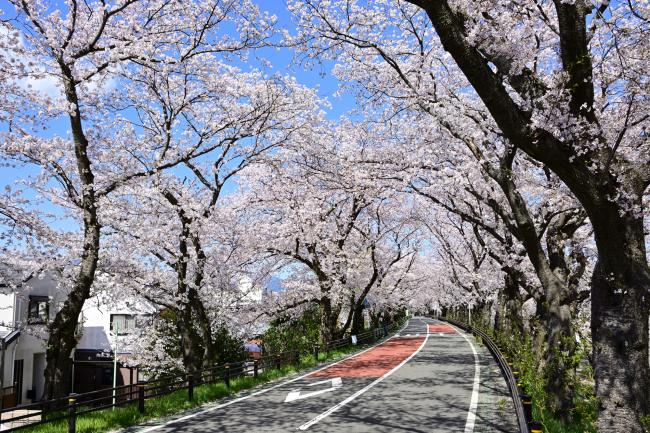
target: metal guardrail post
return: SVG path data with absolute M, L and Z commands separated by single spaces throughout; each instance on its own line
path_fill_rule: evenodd
M 513 371 L 513 374 L 516 385 L 518 392 L 520 395 L 523 394 L 523 385 L 520 379 L 520 375 L 518 371 Z
M 194 393 L 194 374 L 190 372 L 187 376 L 188 388 L 188 399 L 189 401 L 193 401 Z
M 257 378 L 258 376 L 258 360 L 254 360 L 253 363 L 253 374 L 254 378 Z
M 229 389 L 230 387 L 230 366 L 229 364 L 225 364 L 224 369 L 224 380 L 225 384 Z
M 138 381 L 137 385 L 138 387 L 138 407 L 139 413 L 143 414 L 145 411 L 145 386 L 146 382 L 142 381 Z
M 527 424 L 531 423 L 532 421 L 532 398 L 530 395 L 522 394 L 520 397 L 524 408 L 524 412 Z
M 71 393 L 68 398 L 68 416 L 67 420 L 68 428 L 68 433 L 75 433 L 76 429 L 76 405 L 77 399 L 75 393 Z
M 543 428 L 541 423 L 539 422 L 533 421 L 528 424 L 529 425 L 530 433 L 543 433 Z

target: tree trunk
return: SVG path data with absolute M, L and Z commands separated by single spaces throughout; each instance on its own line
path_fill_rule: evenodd
M 46 363 L 43 399 L 52 399 L 67 395 L 70 389 L 71 362 L 70 355 L 77 343 L 75 333 L 78 323 L 78 319 L 85 301 L 89 296 L 91 286 L 93 281 L 97 263 L 99 246 L 99 225 L 97 224 L 86 230 L 86 237 L 88 248 L 84 250 L 80 269 L 76 281 L 63 306 L 56 314 L 54 319 L 48 328 L 49 334 L 46 350 Z
M 363 314 L 364 310 L 364 304 L 362 299 L 361 302 L 357 302 L 354 309 L 352 324 L 351 333 L 353 335 L 357 335 L 363 332 L 365 323 Z
M 331 300 L 326 296 L 322 297 L 320 302 L 321 310 L 321 314 L 320 337 L 322 343 L 328 343 L 334 339 L 336 333 L 335 320 L 332 319 L 333 313 L 332 309 Z
M 544 314 L 540 317 L 546 337 L 545 344 L 540 344 L 544 358 L 544 368 L 549 407 L 559 419 L 565 422 L 569 421 L 573 400 L 573 392 L 570 378 L 565 369 L 567 362 L 572 356 L 575 347 L 571 311 L 562 301 L 570 294 L 567 282 L 560 279 L 554 272 L 539 239 L 532 216 L 523 197 L 516 187 L 511 169 L 516 152 L 514 150 L 502 158 L 499 171 L 487 169 L 500 186 L 506 197 L 515 220 L 520 237 L 543 289 L 543 293 L 535 293 L 535 299 Z
M 43 399 L 49 399 L 63 396 L 69 391 L 70 377 L 70 355 L 77 343 L 75 333 L 78 322 L 85 300 L 89 297 L 94 278 L 98 260 L 100 245 L 100 226 L 97 214 L 97 203 L 94 187 L 94 176 L 91 163 L 87 152 L 89 144 L 83 129 L 74 79 L 72 71 L 62 59 L 58 59 L 64 81 L 64 88 L 67 101 L 74 106 L 74 113 L 69 115 L 72 136 L 74 144 L 77 169 L 81 186 L 81 197 L 75 196 L 76 203 L 83 211 L 84 244 L 79 270 L 72 289 L 62 307 L 56 314 L 54 319 L 48 327 L 49 334 L 46 349 L 46 367 Z
M 95 273 L 98 259 L 100 227 L 96 219 L 96 212 L 87 212 L 87 217 L 85 233 L 85 246 L 78 275 L 72 289 L 62 307 L 56 314 L 54 319 L 48 327 L 49 335 L 46 350 L 46 362 L 44 392 L 43 399 L 50 399 L 64 396 L 69 392 L 71 367 L 70 355 L 77 343 L 75 332 L 78 325 L 78 319 L 86 300 L 89 296 Z
M 215 345 L 212 333 L 212 329 L 209 317 L 202 302 L 194 289 L 191 289 L 189 293 L 193 309 L 196 314 L 196 318 L 201 331 L 201 335 L 203 350 L 203 355 L 202 364 L 203 368 L 209 368 L 217 363 Z
M 650 373 L 648 365 L 648 295 L 650 291 L 650 271 L 647 264 L 642 220 L 627 216 L 621 217 L 617 209 L 607 212 L 602 205 L 598 216 L 591 216 L 599 253 L 599 258 L 592 277 L 591 323 L 596 394 L 600 404 L 598 431 L 620 431 L 639 433 L 644 432 L 643 417 L 647 425 L 650 412 Z
M 201 330 L 201 335 L 203 343 L 203 360 L 202 362 L 203 368 L 209 368 L 217 363 L 215 345 L 212 333 L 212 325 L 203 303 L 197 290 L 202 287 L 202 283 L 204 278 L 204 272 L 207 259 L 198 235 L 194 234 L 192 237 L 192 241 L 197 257 L 197 268 L 194 275 L 194 285 L 188 289 L 188 299 L 191 304 L 194 311 Z
M 544 353 L 544 371 L 546 379 L 547 407 L 555 413 L 558 418 L 565 422 L 570 421 L 573 404 L 573 380 L 569 377 L 573 369 L 571 362 L 575 349 L 574 331 L 571 319 L 569 306 L 551 302 L 545 326 L 547 347 Z
M 370 318 L 371 328 L 377 328 L 380 326 L 381 312 L 374 313 L 371 309 L 369 313 Z
M 192 306 L 189 304 L 185 304 L 182 309 L 177 312 L 176 323 L 177 331 L 181 338 L 181 343 L 183 362 L 186 372 L 192 374 L 201 369 L 202 360 L 200 343 L 200 339 L 192 325 Z
M 503 332 L 507 335 L 523 335 L 524 331 L 523 329 L 522 308 L 523 303 L 521 297 L 516 277 L 506 274 L 503 295 L 503 310 L 500 328 L 499 330 Z

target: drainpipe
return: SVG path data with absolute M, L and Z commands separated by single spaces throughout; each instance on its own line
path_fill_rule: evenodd
M 0 359 L 0 409 L 4 409 L 4 387 L 5 359 L 6 347 L 5 343 L 4 339 L 0 339 L 0 349 L 2 352 Z
M 12 329 L 17 330 L 20 322 L 21 314 L 20 307 L 20 303 L 18 298 L 16 292 L 13 293 L 14 313 L 14 318 L 12 326 Z M 20 340 L 20 334 L 14 342 L 12 353 L 11 372 L 10 377 L 12 388 L 14 385 L 15 353 Z M 16 395 L 15 398 L 16 402 L 20 400 L 21 402 L 21 396 Z M 16 393 L 17 389 L 13 389 L 14 393 Z

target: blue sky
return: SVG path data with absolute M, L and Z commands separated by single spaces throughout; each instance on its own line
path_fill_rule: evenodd
M 333 95 L 338 89 L 338 81 L 331 74 L 332 62 L 326 62 L 315 66 L 311 69 L 293 62 L 294 52 L 290 49 L 264 48 L 250 56 L 247 63 L 237 62 L 237 66 L 243 69 L 263 69 L 270 74 L 276 73 L 294 76 L 298 82 L 307 86 L 318 89 L 318 94 L 328 100 L 331 106 L 327 110 L 327 116 L 333 120 L 344 115 L 355 107 L 355 100 L 353 96 L 345 93 L 339 96 Z M 269 12 L 277 17 L 279 26 L 288 29 L 291 34 L 295 34 L 295 27 L 285 1 L 271 0 L 255 0 L 261 9 Z M 0 160 L 0 188 L 13 184 L 18 180 L 26 175 L 34 175 L 38 173 L 38 169 L 31 167 L 14 169 L 3 166 Z M 50 133 L 66 137 L 69 126 L 67 118 L 53 123 L 50 128 Z M 5 0 L 0 0 L 0 9 L 5 13 L 3 18 L 9 18 L 15 15 L 13 7 Z M 73 228 L 69 222 L 58 222 L 58 227 Z M 258 58 L 264 59 L 272 65 L 268 69 Z M 51 206 L 45 205 L 48 212 L 55 211 Z M 59 2 L 53 2 L 53 7 Z M 7 126 L 0 125 L 0 129 Z
M 272 63 L 276 71 L 284 71 L 296 77 L 299 82 L 311 87 L 318 87 L 320 95 L 328 98 L 332 104 L 332 108 L 327 112 L 330 118 L 335 119 L 351 110 L 355 107 L 355 101 L 353 96 L 349 94 L 344 94 L 340 97 L 334 97 L 333 95 L 338 89 L 338 81 L 332 76 L 331 72 L 332 62 L 325 62 L 320 66 L 313 67 L 313 70 L 306 69 L 301 65 L 291 65 L 293 53 L 291 49 L 283 49 L 269 54 L 262 52 Z M 278 19 L 278 23 L 283 27 L 289 29 L 293 35 L 295 32 L 295 26 L 286 7 L 286 2 L 281 0 L 257 0 L 257 4 L 263 9 L 275 15 Z

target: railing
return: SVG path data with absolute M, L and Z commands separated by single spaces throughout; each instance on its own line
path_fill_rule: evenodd
M 439 319 L 445 321 L 479 337 L 488 349 L 492 353 L 500 368 L 505 379 L 514 404 L 520 433 L 542 433 L 542 429 L 540 424 L 532 420 L 532 398 L 528 395 L 522 393 L 517 378 L 505 356 L 487 333 L 466 323 L 442 317 Z
M 269 369 L 279 369 L 283 366 L 300 364 L 300 351 L 289 351 L 259 358 L 227 363 L 197 371 L 190 374 L 170 375 L 132 384 L 77 394 L 72 393 L 68 396 L 0 410 L 0 426 L 9 425 L 8 429 L 1 430 L 9 432 L 67 419 L 68 433 L 74 433 L 76 429 L 76 418 L 81 415 L 114 407 L 120 407 L 131 404 L 136 404 L 140 413 L 144 413 L 146 400 L 170 394 L 182 390 L 187 390 L 188 401 L 194 400 L 194 388 L 199 385 L 222 382 L 229 388 L 231 379 L 244 376 L 258 377 L 259 373 Z M 356 344 L 373 342 L 386 336 L 400 325 L 393 324 L 363 332 L 356 336 Z M 333 350 L 351 346 L 353 344 L 351 335 L 322 345 L 314 346 L 314 355 L 317 362 L 319 350 L 328 353 Z M 4 415 L 12 412 L 24 412 L 5 418 Z
M 400 323 L 391 323 L 391 324 L 369 330 L 355 336 L 356 338 L 356 344 L 361 344 L 375 341 L 386 336 L 400 326 Z M 318 345 L 314 346 L 314 355 L 317 360 L 319 351 L 324 351 L 326 354 L 333 350 L 349 346 L 352 344 L 352 335 L 348 335 L 340 339 L 333 340 L 323 345 Z

